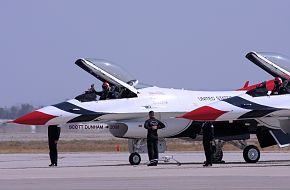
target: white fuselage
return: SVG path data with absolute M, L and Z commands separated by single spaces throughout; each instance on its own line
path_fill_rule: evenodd
M 52 115 L 57 116 L 46 123 L 46 125 L 62 125 L 62 124 L 78 122 L 75 118 L 83 117 L 86 113 L 80 113 L 87 111 L 101 114 L 92 120 L 82 120 L 81 122 L 105 122 L 109 124 L 111 133 L 116 136 L 127 138 L 146 138 L 146 131 L 143 127 L 145 120 L 148 119 L 148 111 L 153 110 L 157 119 L 158 119 L 165 123 L 166 127 L 158 132 L 160 137 L 168 137 L 177 135 L 188 128 L 192 121 L 185 119 L 176 119 L 176 117 L 192 110 L 198 107 L 227 98 L 245 93 L 245 91 L 194 91 L 153 87 L 149 87 L 138 90 L 138 97 L 134 98 L 112 99 L 108 100 L 85 102 L 81 102 L 75 99 L 72 99 L 62 103 L 62 105 L 58 104 L 52 106 L 48 106 L 38 110 L 40 112 Z M 71 108 L 66 108 L 68 103 Z

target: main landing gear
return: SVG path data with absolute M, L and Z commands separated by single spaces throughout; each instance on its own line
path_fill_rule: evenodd
M 252 145 L 249 145 L 245 147 L 243 151 L 243 155 L 244 159 L 247 163 L 256 163 L 260 158 L 260 152 L 258 148 L 256 146 Z
M 248 163 L 255 163 L 259 161 L 260 157 L 260 151 L 257 146 L 253 145 L 247 145 L 246 141 L 244 140 L 232 140 L 234 141 L 229 141 L 227 142 L 237 147 L 242 150 L 243 150 L 243 156 L 244 160 Z M 221 161 L 223 156 L 223 152 L 222 149 L 225 142 L 220 140 L 216 140 L 214 141 L 213 150 L 213 160 L 215 163 Z

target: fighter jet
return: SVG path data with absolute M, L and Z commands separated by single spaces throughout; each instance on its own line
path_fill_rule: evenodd
M 237 123 L 244 123 L 244 124 L 258 129 L 257 136 L 259 140 L 261 147 L 267 147 L 268 145 L 277 144 L 281 147 L 288 146 L 290 142 L 290 103 L 290 87 L 288 81 L 290 75 L 285 65 L 282 65 L 278 63 L 290 64 L 290 59 L 280 55 L 266 53 L 262 54 L 251 52 L 246 56 L 254 61 L 257 65 L 261 65 L 269 73 L 273 76 L 279 77 L 277 80 L 277 91 L 273 92 L 269 91 L 264 85 L 264 90 L 258 87 L 255 89 L 250 90 L 243 94 L 216 102 L 200 107 L 178 117 L 180 118 L 184 118 L 196 121 L 207 121 L 212 122 L 213 126 L 218 126 L 225 123 L 230 123 L 234 125 Z M 259 155 L 253 153 L 254 157 L 258 160 Z M 260 126 L 267 127 L 269 130 L 261 129 Z M 280 77 L 283 82 L 282 84 L 279 82 Z M 258 151 L 253 149 L 252 148 L 252 152 Z
M 144 122 L 148 117 L 148 112 L 152 110 L 155 112 L 155 116 L 167 126 L 158 132 L 160 137 L 159 146 L 160 153 L 166 150 L 166 144 L 163 138 L 175 138 L 198 139 L 202 133 L 201 127 L 204 122 L 192 121 L 188 119 L 177 119 L 176 117 L 213 102 L 244 94 L 246 90 L 254 88 L 256 85 L 249 86 L 246 84 L 242 89 L 231 91 L 193 91 L 181 89 L 162 88 L 143 84 L 126 72 L 120 67 L 104 60 L 83 58 L 77 60 L 75 64 L 103 82 L 109 83 L 112 95 L 110 99 L 98 100 L 90 93 L 84 93 L 72 99 L 56 104 L 42 108 L 14 120 L 13 123 L 33 125 L 57 125 L 61 126 L 68 123 L 77 123 L 81 122 L 98 123 L 98 122 L 107 124 L 110 132 L 116 137 L 129 139 L 128 143 L 130 152 L 129 162 L 134 165 L 139 164 L 141 160 L 140 153 L 146 151 L 145 141 L 147 133 L 143 126 Z M 244 150 L 247 145 L 245 140 L 250 138 L 251 133 L 257 133 L 257 130 L 253 130 L 244 123 L 240 123 L 232 127 L 231 123 L 226 123 L 216 130 L 216 139 L 226 141 L 236 142 L 234 144 Z M 217 141 L 216 147 L 216 151 L 214 156 L 215 160 L 222 160 L 223 155 L 221 141 Z M 271 80 L 266 83 L 273 86 L 273 81 Z M 247 157 L 246 161 L 252 159 Z

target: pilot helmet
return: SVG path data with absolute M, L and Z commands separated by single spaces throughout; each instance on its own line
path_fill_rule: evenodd
M 279 85 L 283 84 L 282 83 L 282 79 L 279 77 L 275 77 L 274 82 L 278 84 Z
M 110 86 L 108 82 L 104 82 L 102 85 L 103 90 L 104 89 L 108 89 Z

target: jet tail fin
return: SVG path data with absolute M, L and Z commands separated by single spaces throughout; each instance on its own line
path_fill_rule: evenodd
M 247 88 L 249 85 L 249 81 L 246 81 L 243 88 Z

